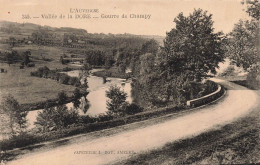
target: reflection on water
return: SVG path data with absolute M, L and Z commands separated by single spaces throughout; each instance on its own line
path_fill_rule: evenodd
M 107 111 L 106 106 L 106 100 L 108 99 L 105 95 L 105 91 L 107 91 L 111 85 L 116 85 L 121 87 L 127 94 L 127 101 L 131 103 L 132 102 L 131 93 L 131 86 L 130 82 L 125 80 L 125 79 L 116 78 L 112 78 L 108 77 L 107 79 L 112 81 L 108 81 L 105 83 L 103 83 L 103 78 L 90 75 L 87 78 L 89 88 L 88 89 L 89 93 L 86 97 L 90 104 L 90 106 L 86 114 L 82 110 L 82 106 L 83 108 L 86 103 L 86 102 L 83 96 L 80 100 L 81 104 L 79 110 L 79 114 L 82 115 L 96 116 Z M 30 124 L 29 128 L 33 128 L 34 126 L 33 124 L 36 120 L 37 115 L 38 111 L 42 111 L 40 110 L 36 110 L 34 111 L 30 111 L 27 116 L 28 120 Z M 76 70 L 68 72 L 67 73 L 68 75 L 74 77 L 78 77 L 82 71 Z M 67 106 L 69 108 L 73 107 L 73 103 L 68 103 Z M 101 69 L 94 69 L 90 72 L 94 72 L 99 70 Z

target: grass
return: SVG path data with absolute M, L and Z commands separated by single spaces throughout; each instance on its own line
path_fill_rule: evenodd
M 61 69 L 67 67 L 67 65 L 62 65 L 59 60 L 61 54 L 66 50 L 58 47 L 54 47 L 31 45 L 18 46 L 20 47 L 15 47 L 11 49 L 18 51 L 21 54 L 29 49 L 31 51 L 31 55 L 30 59 L 35 63 L 35 67 L 30 67 L 32 68 L 25 67 L 25 69 L 19 69 L 20 63 L 12 64 L 9 66 L 4 63 L 0 63 L 1 67 L 7 70 L 7 73 L 0 73 L 0 97 L 9 94 L 13 95 L 17 99 L 20 104 L 27 104 L 39 102 L 43 102 L 49 99 L 55 99 L 60 91 L 64 90 L 70 97 L 75 87 L 68 85 L 60 84 L 54 80 L 34 77 L 30 76 L 30 72 L 35 71 L 40 67 L 46 66 L 51 69 Z M 5 44 L 0 44 L 0 52 L 11 48 Z M 51 59 L 51 61 L 44 61 L 43 57 L 47 59 Z M 73 68 L 77 68 L 75 65 Z M 69 66 L 70 68 L 73 66 Z
M 16 64 L 11 65 L 10 67 L 6 64 L 1 64 L 1 68 L 3 68 L 7 69 L 7 73 L 0 73 L 0 86 L 1 96 L 5 95 L 10 94 L 14 96 L 18 101 L 21 104 L 38 102 L 45 101 L 48 99 L 53 99 L 57 97 L 58 92 L 62 91 L 63 90 L 67 92 L 67 93 L 71 95 L 71 94 L 75 88 L 75 87 L 67 85 L 60 84 L 54 80 L 48 79 L 39 78 L 30 76 L 30 72 L 35 70 L 35 68 L 31 68 L 19 69 L 19 66 Z

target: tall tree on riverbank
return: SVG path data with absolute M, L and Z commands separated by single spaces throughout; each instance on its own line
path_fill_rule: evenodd
M 63 91 L 62 91 L 58 93 L 58 105 L 62 105 L 65 104 L 68 98 L 67 94 Z
M 74 101 L 73 99 L 73 104 L 75 108 L 78 108 L 80 104 L 80 100 L 79 100 L 81 96 L 80 90 L 77 88 L 76 87 L 73 93 L 73 95 Z
M 186 72 L 189 79 L 199 81 L 203 78 L 210 72 L 214 74 L 216 73 L 215 67 L 218 67 L 219 62 L 223 61 L 223 56 L 224 52 L 221 48 L 222 40 L 222 32 L 215 33 L 213 27 L 212 14 L 209 14 L 205 11 L 198 9 L 188 16 L 184 16 L 181 12 L 174 20 L 176 27 L 171 30 L 167 35 L 164 44 L 164 50 L 166 53 L 167 69 L 170 74 L 180 74 Z
M 127 93 L 119 89 L 121 88 L 117 86 L 111 86 L 107 92 L 106 90 L 106 97 L 110 98 L 109 99 L 107 102 L 107 109 L 108 109 L 110 113 L 115 114 L 119 114 L 122 110 L 122 106 L 123 106 L 125 102 L 126 104 Z
M 226 56 L 230 58 L 233 63 L 244 68 L 244 70 L 248 71 L 247 80 L 248 86 L 255 88 L 259 88 L 260 86 L 260 53 L 259 55 L 260 49 L 260 33 L 259 35 L 260 27 L 259 28 L 260 22 L 259 23 L 260 14 L 260 3 L 256 0 L 247 0 L 242 2 L 242 4 L 246 5 L 247 8 L 246 11 L 252 19 L 246 21 L 240 20 L 234 27 L 231 33 L 228 34 L 227 49 Z
M 181 105 L 185 103 L 185 101 L 193 97 L 194 93 L 196 93 L 198 84 L 202 80 L 207 77 L 209 73 L 215 74 L 219 62 L 223 61 L 224 53 L 222 46 L 222 33 L 218 32 L 214 32 L 212 17 L 213 16 L 205 11 L 198 9 L 186 17 L 182 12 L 174 19 L 176 26 L 171 31 L 167 33 L 166 39 L 164 41 L 164 46 L 157 51 L 145 54 L 139 59 L 140 63 L 139 75 L 133 84 L 140 90 L 134 90 L 136 95 L 139 92 L 142 98 L 138 100 L 148 100 L 151 104 L 150 106 L 163 106 L 171 104 L 177 105 L 175 104 Z
M 34 123 L 39 130 L 43 132 L 46 132 L 54 130 L 61 129 L 73 124 L 77 124 L 79 119 L 78 111 L 74 109 L 70 109 L 70 110 L 64 105 L 59 105 L 55 107 L 50 107 L 46 105 L 43 111 L 39 112 L 35 123 Z
M 18 102 L 13 96 L 9 95 L 8 96 L 4 96 L 2 99 L 0 108 L 1 114 L 5 114 L 8 118 L 8 124 L 11 131 L 11 136 L 22 133 L 26 129 L 27 125 L 26 115 L 29 113 L 23 110 Z

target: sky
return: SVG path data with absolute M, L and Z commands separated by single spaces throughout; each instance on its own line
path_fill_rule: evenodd
M 194 10 L 200 8 L 207 11 L 213 15 L 213 18 L 215 31 L 222 31 L 226 33 L 230 32 L 233 28 L 234 24 L 238 22 L 239 19 L 247 19 L 248 17 L 240 0 L 94 0 L 16 0 L 0 0 L 0 20 L 2 20 L 23 23 L 27 22 L 55 27 L 71 27 L 85 29 L 91 33 L 111 33 L 115 34 L 122 33 L 128 33 L 142 35 L 158 35 L 165 36 L 175 25 L 173 21 L 176 16 L 182 11 L 186 16 Z M 85 19 L 75 19 L 75 13 L 71 13 L 70 9 L 98 9 L 98 13 L 77 13 L 80 15 L 86 15 L 90 14 L 91 18 Z M 46 19 L 42 18 L 42 14 L 52 14 L 57 15 L 57 19 Z M 150 16 L 150 19 L 136 18 L 130 18 L 130 14 Z M 120 18 L 102 18 L 101 15 L 118 15 Z M 23 15 L 27 18 L 26 16 L 29 15 L 31 19 L 22 19 Z M 68 19 L 68 14 L 72 15 L 73 19 Z M 127 18 L 121 18 L 123 14 L 127 15 Z M 64 14 L 64 18 L 60 19 L 59 16 Z

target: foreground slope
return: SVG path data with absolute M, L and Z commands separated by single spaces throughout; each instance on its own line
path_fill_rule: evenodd
M 92 140 L 88 140 L 55 148 L 49 150 L 33 152 L 22 156 L 15 160 L 8 163 L 11 164 L 20 164 L 18 165 L 27 164 L 85 164 L 97 164 L 114 163 L 120 160 L 130 158 L 131 153 L 138 154 L 153 149 L 159 148 L 165 145 L 166 143 L 175 141 L 189 137 L 195 136 L 206 131 L 225 125 L 247 114 L 258 104 L 257 100 L 259 99 L 255 92 L 243 87 L 224 80 L 212 79 L 215 81 L 225 86 L 228 90 L 225 99 L 223 99 L 216 104 L 203 107 L 186 115 L 168 120 L 161 123 L 128 131 L 124 131 L 110 136 L 102 137 Z M 78 151 L 85 151 L 84 154 L 78 154 Z M 127 153 L 119 152 L 120 151 L 131 151 Z M 96 151 L 95 155 L 93 152 L 89 153 L 89 151 Z

